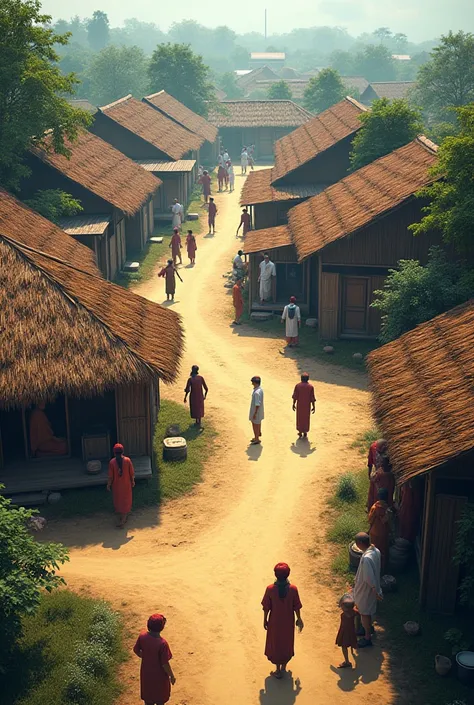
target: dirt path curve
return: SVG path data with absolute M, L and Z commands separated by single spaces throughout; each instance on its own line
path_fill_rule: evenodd
M 358 671 L 340 675 L 330 668 L 341 660 L 334 643 L 339 616 L 331 589 L 318 585 L 318 575 L 327 577 L 327 548 L 324 542 L 324 496 L 330 476 L 351 466 L 354 452 L 347 447 L 356 434 L 369 426 L 368 399 L 363 375 L 309 361 L 290 359 L 279 354 L 281 342 L 257 337 L 257 332 L 230 326 L 230 299 L 222 276 L 239 246 L 234 234 L 239 221 L 238 190 L 233 194 L 216 194 L 218 231 L 214 238 L 199 236 L 196 268 L 182 268 L 174 309 L 182 315 L 186 332 L 186 351 L 179 381 L 171 390 L 163 389 L 163 395 L 180 401 L 191 362 L 199 364 L 210 388 L 206 412 L 218 427 L 220 435 L 203 483 L 191 495 L 164 506 L 159 517 L 149 509 L 134 516 L 126 538 L 110 527 L 111 517 L 99 517 L 50 528 L 52 534 L 72 546 L 71 561 L 64 571 L 69 584 L 105 596 L 126 611 L 133 636 L 152 611 L 162 610 L 169 618 L 166 634 L 175 655 L 174 666 L 178 681 L 171 702 L 182 705 L 315 705 L 326 703 L 361 703 L 376 697 L 385 704 L 391 700 L 390 689 L 381 672 L 384 658 L 378 648 L 360 655 Z M 260 603 L 265 586 L 272 580 L 272 566 L 278 561 L 288 561 L 302 597 L 305 631 L 296 637 L 296 658 L 289 664 L 294 676 L 281 683 L 269 678 L 270 665 L 263 656 L 264 640 Z M 309 446 L 297 446 L 290 394 L 304 365 L 314 380 L 318 402 Z M 251 431 L 248 414 L 252 374 L 262 375 L 266 413 L 262 448 L 248 447 Z M 138 705 L 138 663 L 133 659 L 124 668 L 127 690 L 120 703 Z M 138 291 L 150 299 L 163 302 L 163 280 L 153 279 Z M 237 175 L 237 190 L 243 182 Z

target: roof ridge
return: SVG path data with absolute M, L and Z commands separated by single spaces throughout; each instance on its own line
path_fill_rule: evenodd
M 104 106 L 98 107 L 98 110 L 102 112 L 106 110 L 124 102 L 134 97 L 131 93 L 130 93 L 125 96 Z
M 143 100 L 147 100 L 152 98 L 156 96 L 164 93 L 168 95 L 170 95 L 163 89 L 160 90 L 160 91 L 147 95 L 143 97 Z
M 420 143 L 423 147 L 436 154 L 438 153 L 439 147 L 435 142 L 431 140 L 423 134 L 421 134 L 416 137 L 414 141 Z
M 356 107 L 360 109 L 362 112 L 366 112 L 371 111 L 369 107 L 364 105 L 357 100 L 351 96 L 347 95 L 344 100 L 346 100 L 351 103 Z
M 416 81 L 405 80 L 397 81 L 399 80 L 395 80 L 393 81 L 374 81 L 370 82 L 370 85 L 392 84 L 409 83 L 416 83 Z

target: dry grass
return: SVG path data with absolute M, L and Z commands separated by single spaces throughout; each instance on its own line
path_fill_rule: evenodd
M 368 359 L 374 414 L 382 433 L 389 443 L 391 460 L 398 482 L 402 482 L 473 448 L 474 406 L 474 299 L 421 325 L 371 354 Z
M 157 376 L 168 382 L 173 381 L 177 373 L 182 349 L 182 331 L 179 317 L 173 312 L 104 280 L 80 271 L 60 261 L 0 237 L 0 261 L 2 286 L 0 290 L 0 328 L 2 332 L 2 344 L 0 348 L 0 396 L 4 406 L 23 404 L 27 405 L 42 398 L 48 399 L 60 393 L 94 394 L 116 385 L 150 381 Z
M 219 110 L 210 110 L 209 121 L 219 127 L 258 127 L 262 126 L 287 127 L 297 127 L 308 121 L 313 115 L 290 100 L 224 100 L 219 103 Z

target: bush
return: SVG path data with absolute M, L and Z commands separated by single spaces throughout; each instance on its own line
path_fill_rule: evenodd
M 87 642 L 79 642 L 76 648 L 76 652 L 75 659 L 78 666 L 88 675 L 98 678 L 106 676 L 110 662 L 107 646 L 97 641 L 91 641 Z
M 94 677 L 85 671 L 77 664 L 70 664 L 66 673 L 63 700 L 65 703 L 77 705 L 86 705 L 91 699 L 92 693 L 94 689 Z
M 342 475 L 339 479 L 336 492 L 337 497 L 342 501 L 350 503 L 355 501 L 357 498 L 357 490 L 355 477 L 352 474 L 349 473 Z
M 362 525 L 359 517 L 357 514 L 349 512 L 345 512 L 337 518 L 332 527 L 328 532 L 328 539 L 335 543 L 348 543 L 353 540 L 355 535 L 366 527 Z

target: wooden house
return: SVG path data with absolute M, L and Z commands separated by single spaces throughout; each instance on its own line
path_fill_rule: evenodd
M 73 265 L 22 244 L 2 233 L 0 237 L 0 314 L 2 334 L 0 341 L 0 482 L 5 485 L 5 494 L 36 492 L 105 483 L 108 460 L 115 442 L 120 441 L 134 462 L 138 478 L 151 475 L 153 459 L 152 440 L 159 403 L 159 381 L 172 382 L 177 373 L 182 347 L 182 334 L 179 317 L 173 312 L 134 294 L 81 268 L 82 259 Z M 50 425 L 63 450 L 47 448 L 33 442 L 32 412 L 38 408 Z M 86 474 L 86 462 L 91 459 L 104 461 L 99 475 Z
M 246 98 L 256 90 L 257 81 L 274 79 L 279 80 L 279 76 L 277 72 L 265 65 L 261 67 L 246 71 L 241 75 L 237 75 L 236 82 L 238 86 Z
M 79 237 L 99 255 L 98 260 L 103 275 L 112 280 L 122 268 L 126 258 L 142 249 L 153 230 L 153 200 L 161 182 L 96 135 L 83 131 L 75 142 L 67 145 L 70 151 L 69 157 L 53 152 L 48 137 L 42 145 L 32 147 L 26 160 L 31 170 L 31 176 L 22 182 L 22 198 L 28 198 L 41 189 L 61 189 L 80 201 L 83 211 L 77 218 L 78 228 L 84 227 L 85 217 L 108 225 L 99 236 L 85 231 Z M 70 221 L 71 234 L 75 237 L 77 230 Z M 101 244 L 95 242 L 94 237 L 102 237 Z
M 65 231 L 24 204 L 9 193 L 0 188 L 0 234 L 9 237 L 27 247 L 41 251 L 53 257 L 59 258 L 96 276 L 101 276 L 94 253 L 87 247 L 68 235 Z
M 130 158 L 139 163 L 163 163 L 164 170 L 154 172 L 163 182 L 166 195 L 158 194 L 154 205 L 155 210 L 170 214 L 174 199 L 182 197 L 184 206 L 189 202 L 184 200 L 185 194 L 189 194 L 189 180 L 194 184 L 197 178 L 197 171 L 199 159 L 199 150 L 204 142 L 204 138 L 190 131 L 152 106 L 129 95 L 111 104 L 98 109 L 91 130 Z M 190 161 L 194 162 L 191 173 L 186 166 L 184 171 L 179 171 L 177 166 L 172 171 L 167 167 L 172 161 L 187 165 Z
M 270 169 L 255 171 L 249 174 L 242 189 L 241 204 L 250 207 L 253 224 L 257 230 L 287 223 L 289 209 L 301 202 L 319 193 L 329 185 L 338 181 L 347 175 L 350 165 L 349 157 L 353 138 L 362 125 L 359 118 L 368 109 L 352 98 L 348 97 L 327 110 L 313 117 L 291 133 L 275 142 L 275 166 Z
M 157 93 L 146 96 L 142 101 L 156 109 L 165 116 L 204 140 L 200 150 L 199 158 L 201 164 L 214 167 L 217 162 L 219 151 L 219 140 L 217 127 L 201 116 L 192 111 L 186 106 L 171 95 L 163 90 Z
M 290 100 L 224 100 L 219 103 L 219 109 L 211 109 L 208 118 L 211 123 L 218 127 L 222 147 L 226 149 L 234 161 L 238 164 L 243 146 L 255 145 L 255 158 L 259 160 L 273 160 L 275 142 L 309 120 L 313 116 L 307 111 Z
M 421 325 L 392 342 L 371 353 L 368 359 L 369 378 L 375 418 L 383 436 L 387 439 L 391 462 L 398 486 L 408 482 L 416 486 L 421 498 L 416 546 L 420 576 L 420 599 L 423 606 L 430 610 L 448 614 L 453 613 L 459 603 L 459 583 L 464 568 L 453 560 L 458 522 L 466 505 L 474 502 L 474 301 L 472 300 Z
M 373 101 L 383 98 L 387 98 L 388 100 L 401 99 L 407 99 L 416 85 L 416 82 L 410 81 L 391 81 L 387 82 L 371 82 L 361 94 L 361 102 L 367 105 L 371 105 Z
M 318 320 L 319 334 L 322 339 L 377 337 L 380 331 L 380 313 L 370 305 L 374 299 L 374 292 L 382 287 L 390 269 L 396 268 L 400 259 L 415 259 L 426 264 L 430 246 L 441 244 L 441 238 L 435 234 L 414 237 L 407 227 L 421 219 L 424 202 L 415 195 L 422 187 L 434 181 L 429 169 L 436 164 L 436 145 L 421 135 L 409 144 L 383 157 L 355 172 L 289 211 L 288 225 L 254 231 L 248 234 L 244 249 L 250 255 L 251 273 L 254 267 L 252 260 L 260 261 L 264 249 L 275 263 L 291 261 L 296 269 L 291 271 L 295 282 L 303 282 L 304 291 L 301 300 Z M 250 305 L 255 311 L 260 308 L 256 299 L 256 282 L 251 283 Z M 278 298 L 264 307 L 280 310 L 284 301 Z M 278 248 L 271 249 L 272 238 L 278 235 Z M 280 259 L 283 246 L 285 259 Z
M 282 76 L 275 78 L 258 79 L 251 85 L 252 91 L 255 95 L 267 95 L 272 85 L 283 79 L 290 90 L 292 100 L 298 103 L 304 103 L 304 95 L 312 77 L 293 76 L 289 74 L 288 76 Z M 362 77 L 355 76 L 353 77 L 340 77 L 348 94 L 356 99 L 360 99 L 361 94 L 366 90 L 369 85 L 368 81 Z M 251 93 L 246 94 L 251 96 Z

